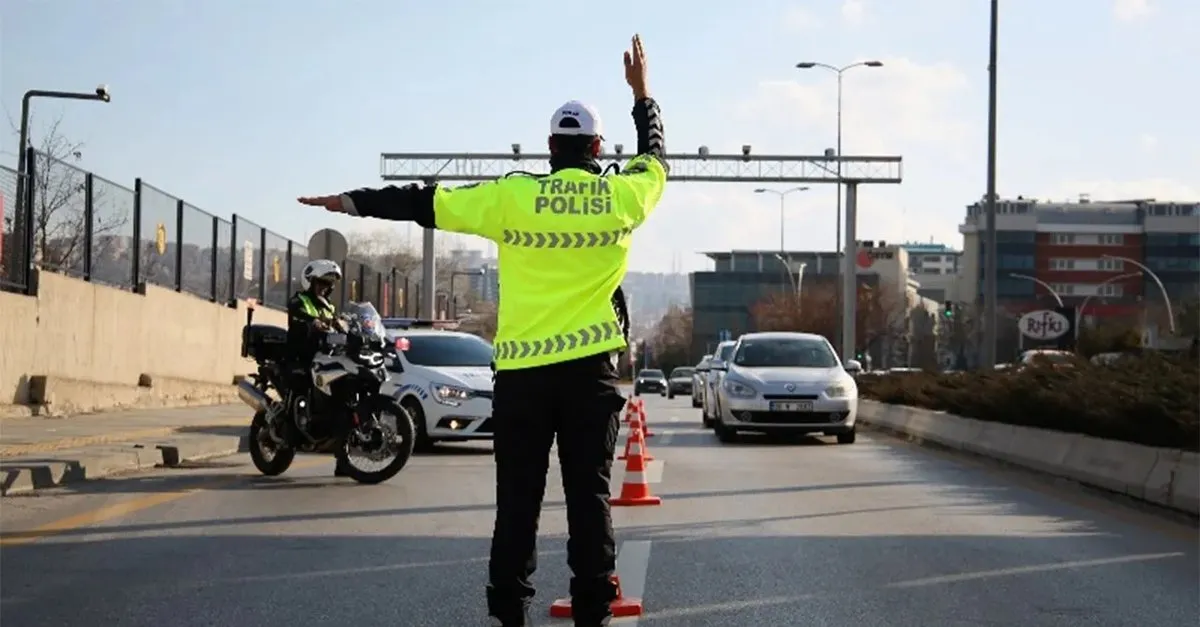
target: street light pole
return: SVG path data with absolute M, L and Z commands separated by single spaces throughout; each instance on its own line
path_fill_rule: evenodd
M 806 191 L 810 188 L 806 186 L 801 186 L 783 190 L 778 190 L 766 188 L 758 188 L 753 191 L 756 193 L 765 193 L 774 194 L 779 197 L 780 227 L 780 255 L 786 253 L 785 242 L 785 200 L 786 196 L 792 193 Z
M 1102 255 L 1102 258 L 1114 260 L 1118 260 L 1129 263 L 1139 268 L 1154 280 L 1164 298 L 1165 305 L 1167 309 L 1167 313 L 1170 332 L 1174 335 L 1176 332 L 1176 328 L 1172 305 L 1168 293 L 1158 275 L 1145 265 L 1137 260 L 1126 257 L 1111 255 Z
M 46 90 L 29 90 L 23 95 L 19 133 L 18 164 L 16 197 L 17 205 L 14 217 L 13 234 L 22 233 L 21 224 L 27 213 L 29 219 L 24 228 L 29 232 L 23 234 L 24 243 L 28 249 L 24 251 L 27 258 L 23 272 L 31 272 L 34 256 L 30 244 L 35 241 L 33 234 L 32 206 L 27 196 L 33 185 L 27 185 L 25 180 L 30 167 L 27 162 L 29 138 L 29 124 L 31 112 L 31 101 L 36 98 L 101 101 L 107 103 L 111 100 L 107 85 L 100 85 L 92 92 L 69 92 Z M 13 264 L 15 272 L 17 264 Z
M 796 69 L 810 69 L 817 68 L 834 72 L 837 78 L 836 123 L 836 173 L 838 178 L 836 208 L 835 254 L 843 245 L 842 240 L 843 171 L 842 164 L 842 151 L 843 75 L 849 70 L 860 67 L 876 68 L 884 66 L 882 62 L 877 60 L 869 60 L 849 64 L 841 67 L 819 62 L 801 62 L 796 64 Z M 853 268 L 852 260 L 855 253 L 853 245 L 847 245 L 843 253 L 844 257 L 842 261 L 844 266 Z M 845 311 L 844 296 L 845 287 L 835 289 L 836 305 L 839 310 Z M 840 347 L 844 342 L 845 328 L 838 328 L 836 334 L 836 342 Z M 842 283 L 850 284 L 848 279 Z M 846 324 L 844 318 L 841 327 Z
M 984 366 L 988 369 L 994 368 L 997 356 L 998 328 L 998 260 L 996 222 L 997 201 L 996 196 L 997 87 L 998 31 L 998 0 L 992 0 L 990 18 L 988 118 L 986 169 L 986 212 L 984 314 Z
M 1121 280 L 1143 276 L 1143 272 L 1134 272 L 1119 275 L 1108 278 L 1097 285 L 1098 288 Z M 1098 295 L 1098 294 L 1089 294 L 1082 302 L 1078 311 L 1078 316 L 1081 323 L 1085 313 L 1085 311 L 1092 298 Z
M 837 190 L 835 252 L 841 247 L 842 209 L 842 201 L 843 191 L 840 181 L 842 174 L 842 154 L 843 82 L 843 75 L 849 70 L 860 67 L 878 68 L 884 66 L 881 61 L 871 60 L 854 63 L 840 67 L 820 62 L 801 62 L 796 64 L 796 69 L 807 69 L 818 68 L 834 72 L 837 78 L 836 123 L 836 155 L 838 159 L 836 166 L 836 171 L 839 181 Z
M 1033 282 L 1045 288 L 1055 299 L 1059 307 L 1065 307 L 1064 302 L 1061 297 L 1051 285 L 1042 280 L 1032 276 L 1010 272 L 1009 277 Z

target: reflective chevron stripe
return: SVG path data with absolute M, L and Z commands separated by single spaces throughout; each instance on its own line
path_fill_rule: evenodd
M 541 356 L 564 352 L 610 340 L 622 336 L 622 329 L 616 321 L 592 325 L 581 330 L 536 340 L 514 340 L 497 342 L 494 349 L 495 359 L 499 361 Z
M 624 229 L 595 232 L 537 232 L 520 230 L 504 229 L 502 240 L 506 245 L 530 248 L 590 248 L 611 246 L 616 245 L 631 233 L 631 229 Z

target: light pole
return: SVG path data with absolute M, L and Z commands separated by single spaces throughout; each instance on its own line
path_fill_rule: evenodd
M 997 122 L 997 88 L 998 34 L 998 0 L 992 0 L 990 12 L 989 61 L 988 69 L 989 78 L 987 125 L 985 253 L 984 318 L 984 369 L 993 370 L 997 360 L 998 338 L 998 262 L 996 222 L 997 200 L 996 196 Z
M 1056 301 L 1059 307 L 1065 307 L 1064 303 L 1061 297 L 1051 285 L 1035 277 L 1027 275 L 1014 273 L 1010 273 L 1008 277 L 1025 280 L 1038 284 L 1047 289 Z
M 800 263 L 795 277 L 792 277 L 790 263 L 782 254 L 777 253 L 775 256 L 781 263 L 784 267 L 790 283 L 797 298 L 801 292 L 801 283 L 806 263 Z
M 837 79 L 836 124 L 836 172 L 838 179 L 837 192 L 835 252 L 842 249 L 842 202 L 843 198 L 842 167 L 842 131 L 843 75 L 849 70 L 861 67 L 874 68 L 883 67 L 883 62 L 876 60 L 869 60 L 849 64 L 840 67 L 820 62 L 802 62 L 795 64 L 797 69 L 820 69 L 835 72 Z M 835 291 L 837 308 L 844 313 L 841 327 L 854 322 L 847 322 L 848 308 L 843 301 L 847 286 L 856 285 L 856 279 L 843 276 L 843 285 Z M 842 260 L 844 267 L 842 271 L 852 275 L 854 271 L 854 245 L 846 245 Z M 838 328 L 836 341 L 840 345 L 844 344 L 844 328 Z M 853 349 L 842 346 L 843 355 L 853 355 Z
M 1097 287 L 1113 283 L 1121 280 L 1143 276 L 1143 272 L 1134 272 L 1115 276 L 1107 279 L 1098 284 Z M 1082 302 L 1079 308 L 1078 315 L 1081 321 L 1085 314 L 1086 308 L 1092 298 L 1099 294 L 1089 294 Z
M 1150 268 L 1137 260 L 1126 257 L 1111 255 L 1102 255 L 1102 258 L 1114 260 L 1118 260 L 1129 263 L 1139 268 L 1154 280 L 1163 296 L 1167 312 L 1170 332 L 1173 336 L 1176 332 L 1176 328 L 1172 306 L 1168 293 L 1160 279 Z
M 842 173 L 842 113 L 843 91 L 843 74 L 852 69 L 862 67 L 876 68 L 884 66 L 882 62 L 877 60 L 870 60 L 850 64 L 841 67 L 819 62 L 801 62 L 796 64 L 796 69 L 810 69 L 817 68 L 834 72 L 837 76 L 836 135 L 836 155 L 838 159 L 836 166 L 836 171 L 839 181 L 837 188 L 836 226 L 835 252 L 841 246 L 842 208 L 842 186 L 840 181 Z
M 780 225 L 780 254 L 785 253 L 785 202 L 786 196 L 792 193 L 806 191 L 810 188 L 806 186 L 801 186 L 783 190 L 778 190 L 766 188 L 758 188 L 753 191 L 760 194 L 765 193 L 774 194 L 779 197 Z
M 25 179 L 30 165 L 26 162 L 29 139 L 29 124 L 31 101 L 35 98 L 83 100 L 110 102 L 110 93 L 107 85 L 100 85 L 92 92 L 71 92 L 40 90 L 29 90 L 23 95 L 19 135 L 17 187 L 16 192 L 17 208 L 14 217 L 13 234 L 21 233 L 21 223 L 27 212 L 32 213 L 32 207 L 26 195 L 32 186 L 27 186 Z M 25 274 L 31 271 L 34 256 L 31 250 L 35 241 L 32 219 L 25 227 L 26 232 L 22 234 L 26 250 L 27 262 L 22 270 Z

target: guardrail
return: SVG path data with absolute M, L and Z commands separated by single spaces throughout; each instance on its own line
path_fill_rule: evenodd
M 252 298 L 266 306 L 283 310 L 291 293 L 298 288 L 299 273 L 310 257 L 307 248 L 234 213 L 229 221 L 205 211 L 139 178 L 128 187 L 31 149 L 26 154 L 27 171 L 21 181 L 16 170 L 0 166 L 0 290 L 36 295 L 36 270 L 57 272 L 93 282 L 140 292 L 145 284 L 154 284 L 226 305 Z M 408 316 L 416 312 L 409 304 L 409 280 L 394 268 L 375 269 L 365 262 L 351 258 L 339 260 L 345 274 L 337 304 L 344 306 L 349 300 L 374 302 L 383 315 Z
M 965 418 L 943 412 L 860 399 L 858 413 L 859 421 L 906 437 L 976 454 L 1194 515 L 1200 514 L 1200 455 L 1193 452 L 1148 446 L 1078 434 Z

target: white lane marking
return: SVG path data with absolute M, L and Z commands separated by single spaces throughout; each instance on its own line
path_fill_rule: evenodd
M 670 423 L 676 423 L 680 421 L 680 418 L 677 416 L 672 416 L 668 419 Z
M 1186 554 L 1180 552 L 1167 553 L 1132 555 L 1098 559 L 1025 566 L 932 577 L 896 582 L 886 585 L 885 588 L 908 588 L 968 581 L 1023 574 L 1075 569 L 1080 568 L 1182 557 Z
M 634 541 L 630 540 L 622 543 L 618 553 L 617 562 L 617 573 L 619 577 L 623 596 L 642 598 L 644 603 L 644 597 L 651 550 L 651 541 Z M 611 624 L 635 626 L 640 622 L 638 616 L 619 619 L 614 619 Z
M 661 435 L 661 437 L 656 438 L 657 444 L 665 446 L 665 445 L 669 445 L 673 438 L 674 432 L 668 432 Z

